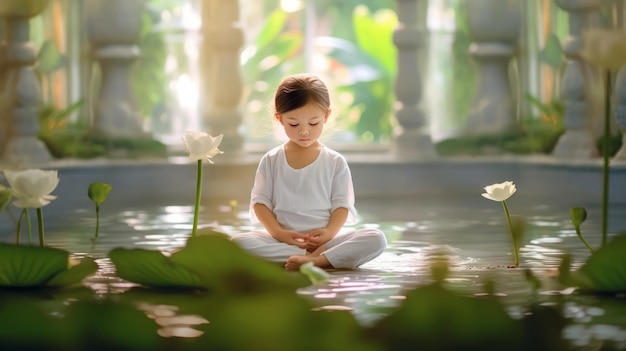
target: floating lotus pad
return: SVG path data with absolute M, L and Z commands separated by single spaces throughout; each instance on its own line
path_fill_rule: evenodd
M 93 258 L 83 258 L 75 264 L 70 259 L 70 252 L 56 248 L 32 246 L 24 246 L 9 244 L 0 244 L 0 287 L 21 288 L 50 287 L 62 287 L 80 283 L 83 279 L 97 271 L 98 266 Z
M 110 259 L 116 267 L 118 276 L 123 279 L 146 286 L 162 288 L 198 288 L 216 291 L 239 292 L 246 292 L 269 289 L 287 289 L 292 290 L 307 285 L 308 281 L 305 276 L 299 273 L 289 273 L 279 266 L 252 255 L 242 249 L 222 233 L 214 232 L 206 235 L 193 236 L 188 239 L 186 246 L 168 257 L 159 251 L 140 249 L 115 248 L 109 254 Z

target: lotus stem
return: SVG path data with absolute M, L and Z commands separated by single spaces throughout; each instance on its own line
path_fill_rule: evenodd
M 590 251 L 592 254 L 594 251 L 594 250 L 590 245 L 583 237 L 579 225 L 578 225 L 574 227 L 579 238 L 585 245 Z
M 514 263 L 516 267 L 519 266 L 518 244 L 517 243 L 511 222 L 509 210 L 505 200 L 502 201 L 502 202 L 506 217 L 509 228 L 509 230 L 513 244 Z
M 39 228 L 39 241 L 40 247 L 44 247 L 45 246 L 44 237 L 44 233 L 43 218 L 42 209 L 37 207 L 38 230 Z
M 95 234 L 95 238 L 97 238 L 99 234 L 100 214 L 99 216 L 100 208 L 100 206 L 98 205 L 96 205 L 96 223 Z
M 22 220 L 27 210 L 26 208 L 22 209 L 21 213 L 18 219 L 17 225 L 16 240 L 16 244 L 19 245 L 20 243 L 21 226 Z
M 28 242 L 30 246 L 32 243 L 32 226 L 30 216 L 28 209 L 24 209 L 27 222 L 28 236 Z
M 195 236 L 197 232 L 198 221 L 199 215 L 200 202 L 202 189 L 202 160 L 197 160 L 197 175 L 196 194 L 195 199 L 194 214 L 192 231 L 191 236 Z
M 610 70 L 607 69 L 605 73 L 605 86 L 606 84 L 605 98 L 604 133 L 603 144 L 603 168 L 602 211 L 602 246 L 606 245 L 607 239 L 608 217 L 609 182 L 609 163 L 610 115 L 611 81 L 611 75 Z

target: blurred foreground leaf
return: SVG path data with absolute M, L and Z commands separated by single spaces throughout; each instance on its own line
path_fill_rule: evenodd
M 522 343 L 522 332 L 516 321 L 509 317 L 502 305 L 494 299 L 488 298 L 474 298 L 456 294 L 446 289 L 440 283 L 420 287 L 408 293 L 403 305 L 396 311 L 381 320 L 373 326 L 369 335 L 386 346 L 388 350 L 514 350 Z
M 67 311 L 66 319 L 73 332 L 72 342 L 77 350 L 155 350 L 161 341 L 157 333 L 158 325 L 140 311 L 131 306 L 108 301 L 103 302 L 81 302 L 70 305 Z
M 300 266 L 299 271 L 303 274 L 307 276 L 313 284 L 322 283 L 326 282 L 330 277 L 329 273 L 325 270 L 321 268 L 314 265 L 313 262 L 308 262 Z
M 595 251 L 593 253 L 579 270 L 571 273 L 572 282 L 582 290 L 591 292 L 606 293 L 611 293 L 626 292 L 626 234 L 622 233 L 611 241 Z
M 13 295 L 9 297 L 2 295 L 3 299 L 0 303 L 0 344 L 3 350 L 43 350 L 52 349 L 56 347 L 60 350 L 62 345 L 66 346 L 72 341 L 71 330 L 61 323 L 43 308 L 42 304 L 34 299 L 26 297 Z
M 350 311 L 327 311 L 311 312 L 312 305 L 296 293 L 286 292 L 269 292 L 252 295 L 229 295 L 216 309 L 211 326 L 204 337 L 207 349 L 224 350 L 262 350 L 283 351 L 306 350 L 345 351 L 382 351 L 381 346 L 365 339 L 364 330 L 359 325 Z M 233 331 L 239 331 L 234 337 Z
M 0 344 L 3 350 L 157 350 L 161 339 L 157 333 L 157 324 L 140 311 L 129 305 L 117 302 L 88 300 L 82 301 L 85 297 L 82 291 L 74 291 L 66 296 L 35 294 L 31 291 L 22 291 L 11 294 L 2 293 L 0 303 Z

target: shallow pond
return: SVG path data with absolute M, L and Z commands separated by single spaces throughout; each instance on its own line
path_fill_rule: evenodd
M 579 267 L 590 254 L 578 238 L 569 218 L 569 208 L 543 205 L 521 208 L 511 199 L 509 206 L 511 214 L 526 217 L 526 232 L 520 248 L 520 268 L 512 268 L 511 244 L 502 205 L 479 197 L 471 199 L 364 199 L 357 203 L 361 218 L 359 226 L 378 226 L 387 234 L 389 248 L 378 258 L 355 270 L 331 270 L 329 282 L 299 289 L 298 294 L 311 302 L 315 310 L 334 311 L 349 311 L 360 325 L 369 326 L 393 312 L 403 302 L 408 291 L 432 283 L 430 264 L 433 258 L 445 256 L 451 264 L 446 286 L 462 295 L 477 297 L 484 295 L 486 282 L 493 281 L 493 293 L 504 305 L 508 314 L 518 319 L 527 313 L 526 307 L 531 303 L 547 306 L 560 305 L 567 322 L 561 335 L 573 349 L 626 349 L 626 298 L 622 296 L 585 296 L 560 286 L 555 278 L 563 254 L 572 253 L 574 268 Z M 221 304 L 214 297 L 180 292 L 156 292 L 141 288 L 118 278 L 106 254 L 114 247 L 135 247 L 172 251 L 184 245 L 191 229 L 193 210 L 191 206 L 148 206 L 140 208 L 110 209 L 104 204 L 102 210 L 100 236 L 94 241 L 95 216 L 91 209 L 74 211 L 64 216 L 46 217 L 46 245 L 67 249 L 79 256 L 88 255 L 97 258 L 100 270 L 85 281 L 85 288 L 61 292 L 10 291 L 1 293 L 4 306 L 12 305 L 31 306 L 14 310 L 22 315 L 34 340 L 52 338 L 40 329 L 71 315 L 84 325 L 90 320 L 102 319 L 119 305 L 127 303 L 152 320 L 157 330 L 159 347 L 175 349 L 194 348 L 193 340 L 203 337 L 209 325 L 217 323 L 201 311 Z M 204 205 L 200 227 L 215 227 L 227 234 L 250 230 L 246 207 L 224 201 Z M 600 244 L 600 210 L 598 206 L 588 206 L 588 220 L 582 226 L 583 234 L 593 247 Z M 613 235 L 626 230 L 626 205 L 613 205 L 610 209 L 609 234 Z M 4 309 L 0 323 L 5 331 L 0 333 L 0 340 L 12 340 L 10 328 L 23 322 L 7 319 L 11 311 Z M 95 301 L 102 301 L 107 310 L 65 311 L 67 305 Z M 543 283 L 535 292 L 525 277 L 527 268 Z M 11 230 L 0 232 L 0 241 L 12 243 L 14 234 Z M 28 316 L 28 312 L 50 316 L 50 320 L 39 323 L 38 316 Z M 120 323 L 112 317 L 108 324 Z M 4 220 L 11 217 L 2 213 Z M 93 337 L 92 344 L 100 339 Z

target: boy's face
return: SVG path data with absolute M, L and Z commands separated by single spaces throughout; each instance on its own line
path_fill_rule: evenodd
M 330 109 L 326 110 L 323 109 L 313 102 L 311 102 L 299 108 L 282 114 L 276 114 L 277 120 L 283 125 L 287 137 L 294 143 L 302 147 L 307 147 L 316 143 L 321 135 L 323 130 L 324 125 L 328 119 L 330 113 Z

